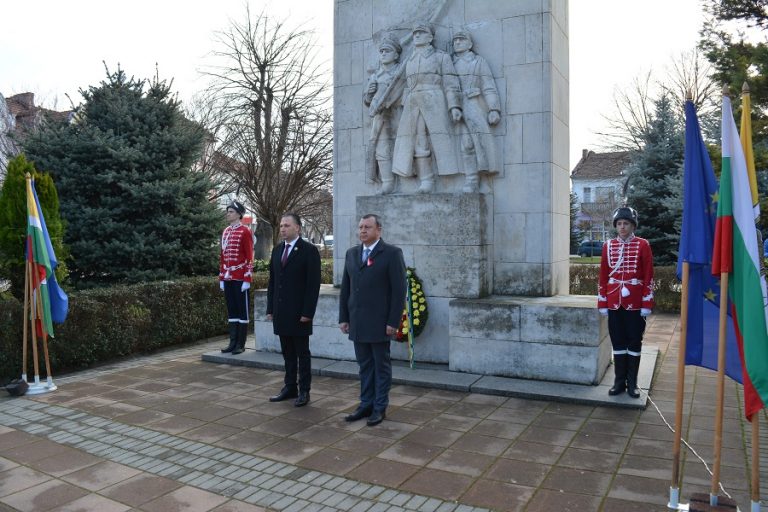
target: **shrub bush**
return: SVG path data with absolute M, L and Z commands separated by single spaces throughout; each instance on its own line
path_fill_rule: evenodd
M 654 284 L 655 312 L 680 313 L 681 285 L 676 276 L 676 268 L 672 266 L 654 267 Z M 570 264 L 570 293 L 576 295 L 596 295 L 600 266 L 587 264 Z
M 150 352 L 160 348 L 198 340 L 225 333 L 227 328 L 225 303 L 215 278 L 207 277 L 196 277 L 71 292 L 68 318 L 64 324 L 54 326 L 55 337 L 48 342 L 53 376 L 63 372 L 84 368 L 95 363 L 133 354 Z M 22 303 L 14 298 L 0 299 L 0 380 L 6 381 L 20 376 L 22 363 Z M 31 351 L 30 347 L 28 375 L 33 375 Z M 43 360 L 40 356 L 40 373 L 44 376 Z M 266 284 L 262 276 L 257 276 L 259 280 Z
M 55 337 L 48 342 L 53 375 L 83 368 L 118 357 L 150 352 L 162 348 L 199 340 L 227 333 L 227 318 L 225 302 L 215 277 L 195 277 L 179 279 L 69 292 L 69 313 L 65 324 L 54 326 Z M 0 296 L 0 385 L 20 376 L 22 363 L 22 303 L 6 293 Z M 268 284 L 268 272 L 256 265 L 260 270 L 253 274 L 251 290 L 266 288 Z M 322 265 L 322 283 L 332 283 L 332 260 L 323 260 Z M 34 375 L 30 346 L 28 376 Z M 45 376 L 42 354 L 39 359 L 41 376 Z

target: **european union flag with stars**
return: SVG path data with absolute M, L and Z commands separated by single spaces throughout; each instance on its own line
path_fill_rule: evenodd
M 693 103 L 689 99 L 685 105 L 686 121 L 684 179 L 683 216 L 677 270 L 678 279 L 682 278 L 683 261 L 689 262 L 687 342 L 685 360 L 686 365 L 700 366 L 717 371 L 718 348 L 720 285 L 719 279 L 711 274 L 711 268 L 718 196 L 718 188 L 710 159 L 703 141 Z M 732 321 L 729 314 L 727 325 L 726 358 L 725 374 L 742 384 L 742 368 Z

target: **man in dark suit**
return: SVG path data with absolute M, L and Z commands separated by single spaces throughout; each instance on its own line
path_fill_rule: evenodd
M 312 320 L 317 306 L 320 284 L 320 256 L 317 248 L 300 237 L 301 227 L 301 219 L 297 214 L 287 213 L 281 219 L 279 230 L 283 243 L 277 245 L 272 251 L 267 299 L 267 319 L 273 322 L 273 332 L 279 336 L 285 367 L 284 388 L 276 395 L 269 398 L 270 402 L 277 402 L 296 397 L 294 404 L 297 407 L 305 406 L 310 400 L 311 368 L 311 353 L 309 347 L 309 337 L 312 333 Z
M 390 354 L 390 338 L 396 334 L 405 304 L 406 284 L 406 269 L 401 249 L 385 243 L 381 238 L 382 225 L 378 215 L 369 214 L 362 217 L 358 226 L 358 236 L 362 243 L 348 250 L 346 254 L 340 297 L 339 323 L 341 331 L 353 341 L 361 383 L 360 404 L 356 410 L 345 417 L 345 421 L 354 421 L 367 417 L 367 425 L 372 426 L 379 424 L 385 417 L 392 377 Z

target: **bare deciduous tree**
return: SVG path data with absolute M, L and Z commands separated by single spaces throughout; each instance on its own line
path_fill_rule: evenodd
M 213 202 L 236 192 L 238 187 L 237 183 L 233 178 L 232 170 L 236 167 L 236 163 L 220 151 L 222 142 L 225 138 L 226 129 L 225 120 L 222 114 L 222 110 L 214 98 L 197 95 L 187 104 L 185 110 L 185 116 L 204 127 L 206 135 L 205 144 L 202 156 L 195 165 L 194 170 L 205 175 L 214 187 L 209 191 L 208 200 Z
M 692 101 L 697 111 L 699 117 L 704 117 L 717 112 L 720 107 L 718 103 L 721 87 L 712 78 L 715 69 L 697 48 L 679 54 L 669 65 L 668 82 L 677 104 L 679 111 L 683 111 L 686 97 L 690 91 Z
M 719 87 L 712 78 L 714 70 L 699 51 L 695 49 L 680 54 L 672 60 L 665 70 L 663 79 L 655 78 L 653 71 L 648 71 L 636 76 L 628 87 L 617 86 L 614 91 L 613 100 L 613 113 L 604 116 L 607 128 L 597 134 L 605 138 L 605 149 L 634 151 L 643 149 L 654 109 L 654 102 L 664 90 L 669 91 L 677 106 L 677 111 L 682 116 L 687 93 L 690 92 L 700 118 L 705 118 L 718 110 Z
M 614 112 L 610 115 L 603 115 L 607 127 L 605 131 L 596 133 L 605 138 L 605 147 L 615 150 L 638 150 L 642 149 L 644 137 L 647 133 L 653 110 L 653 105 L 651 88 L 652 84 L 652 71 L 635 77 L 629 87 L 622 87 L 618 86 L 614 89 L 613 104 Z
M 330 109 L 330 87 L 320 66 L 315 63 L 316 54 L 311 31 L 287 28 L 284 23 L 271 20 L 263 13 L 254 17 L 246 7 L 246 15 L 219 35 L 219 46 L 215 53 L 225 63 L 206 71 L 214 81 L 209 91 L 220 108 L 224 128 L 218 151 L 228 158 L 229 165 L 224 169 L 238 186 L 240 194 L 251 204 L 257 217 L 271 226 L 272 242 L 276 244 L 279 233 L 277 229 L 282 214 L 291 211 L 304 215 L 322 207 L 328 207 L 327 196 L 317 192 L 330 189 L 332 174 L 332 119 Z

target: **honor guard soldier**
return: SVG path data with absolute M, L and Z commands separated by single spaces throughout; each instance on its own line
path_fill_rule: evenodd
M 613 224 L 617 231 L 617 237 L 603 244 L 598 290 L 598 306 L 600 314 L 608 316 L 609 333 L 613 349 L 615 376 L 614 385 L 609 391 L 609 395 L 614 396 L 626 391 L 633 398 L 639 398 L 640 394 L 637 388 L 637 378 L 641 354 L 642 341 L 647 317 L 654 307 L 653 284 L 653 258 L 651 248 L 647 240 L 633 235 L 639 223 L 637 212 L 631 207 L 620 207 L 613 212 Z
M 226 207 L 226 216 L 229 226 L 222 232 L 219 275 L 220 287 L 225 294 L 228 316 L 230 340 L 228 346 L 220 351 L 224 353 L 241 354 L 244 350 L 249 321 L 248 292 L 252 278 L 253 246 L 253 237 L 251 232 L 241 221 L 245 211 L 244 205 L 237 201 L 233 201 Z

